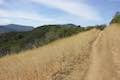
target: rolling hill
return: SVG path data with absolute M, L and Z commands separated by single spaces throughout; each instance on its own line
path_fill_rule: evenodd
M 3 58 L 0 59 L 0 80 L 65 80 L 70 80 L 70 78 L 73 78 L 74 80 L 78 80 L 82 79 L 82 77 L 88 68 L 88 64 L 89 54 L 91 47 L 90 47 L 99 34 L 100 30 L 95 29 L 93 30 L 92 30 L 75 35 L 71 37 L 66 38 L 61 40 L 58 40 L 45 46 L 35 49 L 28 51 L 22 53 L 17 55 L 7 56 Z
M 49 43 L 53 41 L 58 39 L 67 37 L 78 33 L 81 32 L 88 30 L 89 29 L 84 29 L 83 27 L 79 27 L 75 25 L 71 24 L 66 24 L 62 25 L 46 25 L 35 28 L 31 31 L 21 32 L 11 32 L 0 35 L 0 54 L 1 56 L 12 53 L 16 53 L 24 50 L 31 49 L 35 47 L 39 47 Z
M 120 21 L 119 17 L 120 15 L 117 13 L 112 20 L 109 26 L 107 27 L 103 26 L 89 27 L 85 28 L 71 24 L 61 25 L 47 25 L 41 26 L 32 30 L 33 31 L 21 32 L 17 32 L 7 33 L 3 35 L 0 36 L 1 40 L 0 41 L 0 46 L 7 48 L 9 47 L 11 49 L 15 50 L 19 49 L 20 45 L 22 45 L 21 49 L 22 48 L 25 49 L 25 45 L 24 44 L 30 41 L 30 44 L 26 46 L 29 47 L 35 47 L 30 50 L 24 51 L 23 51 L 18 54 L 13 53 L 0 58 L 0 80 L 120 80 L 120 44 L 120 25 L 119 21 Z M 7 44 L 4 43 L 6 42 Z M 48 44 L 46 45 L 43 44 Z
M 7 28 L 3 26 L 0 26 L 0 33 L 11 32 L 15 30 L 8 28 Z
M 119 55 L 120 49 L 120 37 L 119 39 L 120 31 L 120 24 L 112 24 L 104 30 L 102 31 L 97 29 L 93 29 L 85 32 L 80 33 L 71 37 L 65 38 L 51 43 L 45 46 L 31 50 L 23 52 L 22 53 L 4 57 L 0 59 L 0 80 L 120 80 L 120 53 Z
M 19 32 L 30 31 L 34 28 L 30 26 L 17 25 L 15 24 L 9 24 L 7 25 L 1 25 L 0 28 L 0 33 L 13 32 Z

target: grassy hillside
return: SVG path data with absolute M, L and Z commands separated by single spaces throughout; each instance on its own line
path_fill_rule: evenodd
M 65 25 L 49 25 L 41 26 L 37 28 L 34 29 L 34 30 L 27 32 L 13 32 L 7 33 L 0 35 L 0 52 L 1 56 L 5 55 L 12 52 L 17 52 L 28 49 L 33 49 L 31 48 L 42 46 L 49 43 L 50 42 L 56 40 L 60 38 L 62 38 L 70 36 L 74 34 L 76 34 L 80 32 L 85 31 L 84 28 L 76 26 L 76 25 L 71 24 L 67 24 Z
M 64 39 L 55 41 L 45 46 L 31 50 L 23 52 L 20 53 L 22 54 L 17 54 L 9 56 L 9 55 L 0 59 L 0 80 L 98 80 L 96 79 L 103 80 L 120 80 L 120 53 L 120 37 L 119 39 L 120 31 L 120 24 L 112 24 L 103 31 L 102 31 L 95 29 L 88 31 L 80 33 L 71 37 L 65 38 Z
M 77 33 L 89 30 L 95 28 L 102 30 L 107 26 L 105 25 L 101 25 L 91 26 L 85 27 L 77 26 L 73 24 L 67 24 L 63 25 L 47 25 L 41 26 L 36 28 L 31 31 L 25 32 L 13 32 L 2 34 L 0 36 L 0 56 L 2 56 L 12 53 L 18 53 L 18 52 L 30 49 L 37 47 L 39 47 L 47 44 L 55 40 L 62 38 L 69 37 L 69 36 L 77 34 Z
M 89 54 L 91 50 L 91 46 L 94 41 L 97 37 L 100 31 L 100 30 L 95 29 L 93 30 L 92 30 L 75 35 L 71 37 L 62 39 L 63 40 L 58 40 L 52 43 L 42 47 L 28 51 L 22 53 L 17 55 L 7 56 L 3 58 L 0 59 L 0 80 L 83 80 L 84 76 L 85 76 L 87 71 L 89 67 L 88 65 L 89 61 L 90 54 Z M 40 27 L 43 28 L 45 27 Z

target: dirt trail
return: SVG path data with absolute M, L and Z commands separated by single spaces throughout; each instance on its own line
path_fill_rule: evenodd
M 92 46 L 91 61 L 88 73 L 87 74 L 86 80 L 120 80 L 120 53 L 119 55 L 120 51 L 120 45 L 119 47 L 120 40 L 119 35 L 120 37 L 120 28 L 117 28 L 120 26 L 113 25 L 109 28 L 108 28 L 105 30 L 99 33 L 99 35 L 95 41 Z
M 120 80 L 120 24 L 113 24 L 105 29 L 104 31 L 100 31 L 95 29 L 92 30 L 87 32 L 81 33 L 72 37 L 58 41 L 55 42 L 43 47 L 29 51 L 23 53 L 18 55 L 8 56 L 4 58 L 0 59 L 0 80 Z

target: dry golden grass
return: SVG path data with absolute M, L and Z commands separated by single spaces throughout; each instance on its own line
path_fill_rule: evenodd
M 89 57 L 91 50 L 92 47 L 91 46 L 94 41 L 97 37 L 100 31 L 95 29 L 92 30 L 88 31 L 87 31 L 71 37 L 60 40 L 58 40 L 48 45 L 44 46 L 40 48 L 35 49 L 28 51 L 20 53 L 22 54 L 7 56 L 5 57 L 0 59 L 0 80 L 83 80 L 88 70 L 89 66 Z
M 71 37 L 60 40 L 58 40 L 52 43 L 42 47 L 17 54 L 9 56 L 9 55 L 5 57 L 0 59 L 0 80 L 120 80 L 120 32 L 120 24 L 113 24 L 111 25 L 103 31 L 100 31 L 95 29 L 75 35 Z
M 91 56 L 90 58 L 91 64 L 88 66 L 90 66 L 88 71 L 87 76 L 85 80 L 120 80 L 120 24 L 113 24 L 111 25 L 103 31 L 102 32 L 101 31 L 99 35 L 95 41 L 92 46 Z

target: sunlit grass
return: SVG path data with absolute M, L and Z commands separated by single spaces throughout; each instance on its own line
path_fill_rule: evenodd
M 58 40 L 45 46 L 31 50 L 17 54 L 5 57 L 0 59 L 0 80 L 81 80 L 89 66 L 88 65 L 91 45 L 96 38 L 98 34 L 101 31 L 95 29 L 75 35 L 71 37 L 60 40 Z

